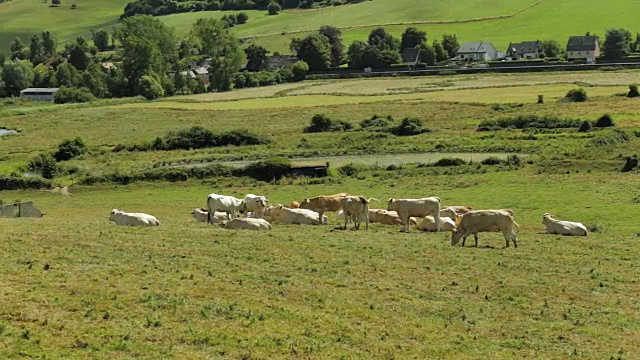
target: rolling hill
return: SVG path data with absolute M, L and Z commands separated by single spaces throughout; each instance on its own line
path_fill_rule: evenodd
M 265 11 L 247 11 L 250 17 L 249 23 L 232 29 L 237 35 L 267 47 L 271 51 L 287 52 L 290 39 L 295 36 L 302 36 L 326 24 L 343 28 L 345 43 L 364 38 L 372 28 L 383 25 L 398 37 L 408 25 L 426 30 L 430 39 L 439 38 L 445 33 L 456 33 L 461 42 L 478 40 L 491 41 L 501 50 L 510 42 L 537 39 L 554 39 L 563 44 L 568 36 L 588 32 L 602 35 L 606 28 L 623 27 L 635 32 L 640 30 L 630 9 L 640 6 L 640 0 L 613 0 L 606 2 L 593 2 L 587 5 L 581 0 L 513 0 L 508 2 L 497 0 L 462 0 L 455 2 L 445 2 L 434 0 L 373 0 L 359 4 L 308 10 L 288 10 L 276 16 L 267 16 Z M 26 44 L 33 33 L 47 30 L 55 32 L 61 43 L 72 40 L 79 35 L 88 35 L 91 29 L 108 28 L 116 24 L 124 6 L 130 0 L 115 0 L 107 3 L 95 0 L 86 0 L 80 3 L 78 9 L 72 10 L 63 5 L 59 8 L 52 8 L 38 0 L 13 0 L 0 5 L 0 49 L 8 49 L 13 38 L 20 35 Z M 218 11 L 175 14 L 161 17 L 162 21 L 175 28 L 179 36 L 186 34 L 195 20 L 204 17 L 220 18 L 224 13 Z

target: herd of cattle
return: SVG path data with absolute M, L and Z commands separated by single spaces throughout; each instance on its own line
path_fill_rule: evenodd
M 476 246 L 478 246 L 478 232 L 502 232 L 508 248 L 511 241 L 516 248 L 519 225 L 514 220 L 514 212 L 508 209 L 488 210 L 476 210 L 467 206 L 452 206 L 442 207 L 440 197 L 431 197 L 416 199 L 388 199 L 386 210 L 369 208 L 370 203 L 379 200 L 362 196 L 353 196 L 345 193 L 307 198 L 300 203 L 293 201 L 286 207 L 282 205 L 271 206 L 265 196 L 249 194 L 242 199 L 224 195 L 209 194 L 207 198 L 207 208 L 194 209 L 191 214 L 199 222 L 218 223 L 220 227 L 239 230 L 270 230 L 272 221 L 286 224 L 317 225 L 328 224 L 328 219 L 324 212 L 337 212 L 337 218 L 344 221 L 344 230 L 350 221 L 357 231 L 363 222 L 367 230 L 371 223 L 402 226 L 402 231 L 408 232 L 411 224 L 423 231 L 452 231 L 451 244 L 456 245 L 462 240 L 462 247 L 470 235 L 474 236 Z M 556 220 L 548 212 L 541 217 L 547 233 L 574 236 L 587 236 L 587 229 L 582 223 Z M 114 208 L 111 212 L 109 219 L 119 225 L 140 226 L 157 226 L 161 223 L 154 216 L 142 213 L 128 213 Z

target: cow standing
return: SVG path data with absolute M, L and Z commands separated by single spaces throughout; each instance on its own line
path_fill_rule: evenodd
M 519 228 L 518 224 L 514 221 L 512 210 L 506 209 L 504 210 L 476 210 L 468 212 L 460 217 L 456 227 L 452 233 L 451 241 L 451 245 L 454 246 L 462 239 L 462 246 L 464 246 L 467 237 L 472 234 L 474 235 L 476 248 L 478 245 L 478 232 L 490 232 L 501 231 L 506 241 L 506 247 L 509 247 L 509 242 L 513 241 L 514 247 L 518 248 L 517 239 L 517 233 Z
M 412 199 L 398 199 L 390 198 L 388 201 L 387 211 L 396 211 L 403 223 L 403 232 L 409 232 L 410 217 L 415 217 L 422 218 L 429 215 L 433 216 L 436 223 L 437 231 L 440 231 L 440 208 L 441 200 L 437 197 L 426 197 L 428 198 Z

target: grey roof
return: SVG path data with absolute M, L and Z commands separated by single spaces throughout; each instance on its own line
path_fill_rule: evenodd
M 517 43 L 511 43 L 508 48 L 506 52 L 508 54 L 514 54 L 533 53 L 537 51 L 539 52 L 542 51 L 542 47 L 541 42 L 537 40 L 538 41 L 532 41 Z
M 23 92 L 56 92 L 60 89 L 58 88 L 27 88 L 20 91 Z
M 568 41 L 567 46 L 567 51 L 595 51 L 598 45 L 598 36 L 571 36 Z
M 419 59 L 420 49 L 416 48 L 405 48 L 402 52 L 402 59 L 403 63 L 411 63 L 415 64 Z
M 471 42 L 469 43 L 465 43 L 461 45 L 458 51 L 459 54 L 474 53 L 486 53 L 490 48 L 494 48 L 492 44 L 489 42 Z

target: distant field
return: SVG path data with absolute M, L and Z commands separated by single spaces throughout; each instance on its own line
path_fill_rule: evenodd
M 107 1 L 97 0 L 79 0 L 77 9 L 70 9 L 71 0 L 63 0 L 60 7 L 54 8 L 39 0 L 11 0 L 0 5 L 0 51 L 8 50 L 15 37 L 21 37 L 28 48 L 30 39 L 33 34 L 49 31 L 56 35 L 60 43 L 70 42 L 79 36 L 89 37 L 92 29 L 108 29 L 115 25 L 129 0 L 111 0 Z
M 616 0 L 592 3 L 587 6 L 577 0 L 544 1 L 511 18 L 444 24 L 423 24 L 425 22 L 479 19 L 512 14 L 534 3 L 533 0 L 498 1 L 494 0 L 445 2 L 433 0 L 426 1 L 410 0 L 371 0 L 359 4 L 310 10 L 287 10 L 276 16 L 267 16 L 265 11 L 247 11 L 250 17 L 248 24 L 232 28 L 236 34 L 253 42 L 266 46 L 270 51 L 289 52 L 290 37 L 299 37 L 324 25 L 333 25 L 343 29 L 345 43 L 365 39 L 372 28 L 385 24 L 386 29 L 398 37 L 411 22 L 424 22 L 420 24 L 411 25 L 427 31 L 430 40 L 441 38 L 443 33 L 455 33 L 461 42 L 476 41 L 491 41 L 501 51 L 511 42 L 540 39 L 554 39 L 564 45 L 569 35 L 579 35 L 589 32 L 603 36 L 605 29 L 613 27 L 626 27 L 633 33 L 639 31 L 633 12 L 628 10 L 640 6 L 640 0 Z M 48 30 L 55 32 L 62 42 L 72 41 L 78 35 L 87 35 L 91 29 L 108 28 L 115 24 L 128 0 L 119 0 L 107 3 L 90 0 L 80 3 L 78 9 L 72 10 L 64 4 L 56 10 L 36 0 L 14 0 L 0 5 L 0 22 L 3 26 L 0 36 L 0 49 L 7 49 L 15 36 L 21 36 L 26 43 L 33 33 Z M 224 13 L 217 11 L 178 14 L 158 17 L 168 25 L 174 26 L 179 37 L 186 35 L 197 18 L 207 17 L 220 18 Z

